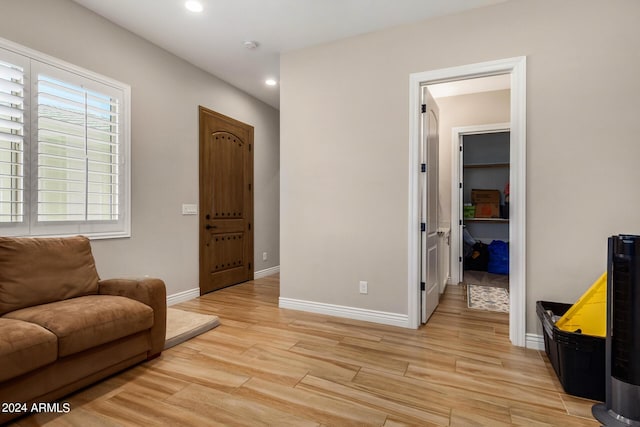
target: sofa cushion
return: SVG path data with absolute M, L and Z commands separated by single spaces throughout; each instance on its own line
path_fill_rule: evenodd
M 5 314 L 4 318 L 16 319 L 34 323 L 43 327 L 54 333 L 58 339 L 58 356 L 63 357 L 151 328 L 153 324 L 153 311 L 149 306 L 129 298 L 119 296 L 97 295 L 90 295 L 18 310 Z
M 78 236 L 67 238 L 16 238 L 0 237 L 0 315 L 18 309 L 90 294 L 97 294 L 99 279 L 92 254 L 89 240 L 85 237 Z
M 13 378 L 30 371 L 53 362 L 57 359 L 57 338 L 53 333 L 36 324 L 10 319 L 0 318 L 0 382 Z

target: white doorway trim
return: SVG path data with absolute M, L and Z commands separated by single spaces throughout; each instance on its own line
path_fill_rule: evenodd
M 510 299 L 509 334 L 512 345 L 525 346 L 526 340 L 526 196 L 526 56 L 518 57 L 410 74 L 409 103 L 410 113 L 409 166 L 409 189 L 408 198 L 409 202 L 408 241 L 408 315 L 409 327 L 416 328 L 420 325 L 419 242 L 420 231 L 419 218 L 419 176 L 420 172 L 419 157 L 420 129 L 420 87 L 427 84 L 504 74 L 511 74 L 511 131 L 510 162 L 511 166 L 510 179 Z
M 460 231 L 460 224 L 462 208 L 459 183 L 462 183 L 461 168 L 461 158 L 460 154 L 461 136 L 501 132 L 509 132 L 511 123 L 498 123 L 496 124 L 489 124 L 452 128 L 451 145 L 451 207 L 450 274 L 451 283 L 456 284 L 462 281 L 463 276 L 458 258 L 462 252 L 461 247 L 462 237 Z

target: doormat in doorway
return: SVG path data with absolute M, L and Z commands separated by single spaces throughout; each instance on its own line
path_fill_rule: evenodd
M 214 328 L 220 324 L 218 317 L 213 315 L 207 315 L 171 308 L 167 308 L 167 322 L 165 346 L 164 347 L 165 350 Z
M 490 311 L 508 313 L 509 311 L 509 294 L 506 289 L 494 287 L 474 285 L 469 284 L 467 287 L 467 300 L 469 308 Z

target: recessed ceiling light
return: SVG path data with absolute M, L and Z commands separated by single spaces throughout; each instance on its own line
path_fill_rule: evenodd
M 273 86 L 277 85 L 277 81 L 274 79 L 267 79 L 265 82 L 265 84 L 269 86 Z
M 203 10 L 203 6 L 201 2 L 196 0 L 189 0 L 185 2 L 185 8 L 190 11 L 193 12 L 202 12 Z

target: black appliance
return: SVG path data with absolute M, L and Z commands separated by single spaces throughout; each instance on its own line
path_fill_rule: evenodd
M 592 411 L 595 418 L 608 427 L 624 426 L 629 427 L 640 427 L 640 236 L 628 235 L 619 235 L 608 238 L 607 323 L 605 380 L 606 388 L 606 403 L 594 405 Z

